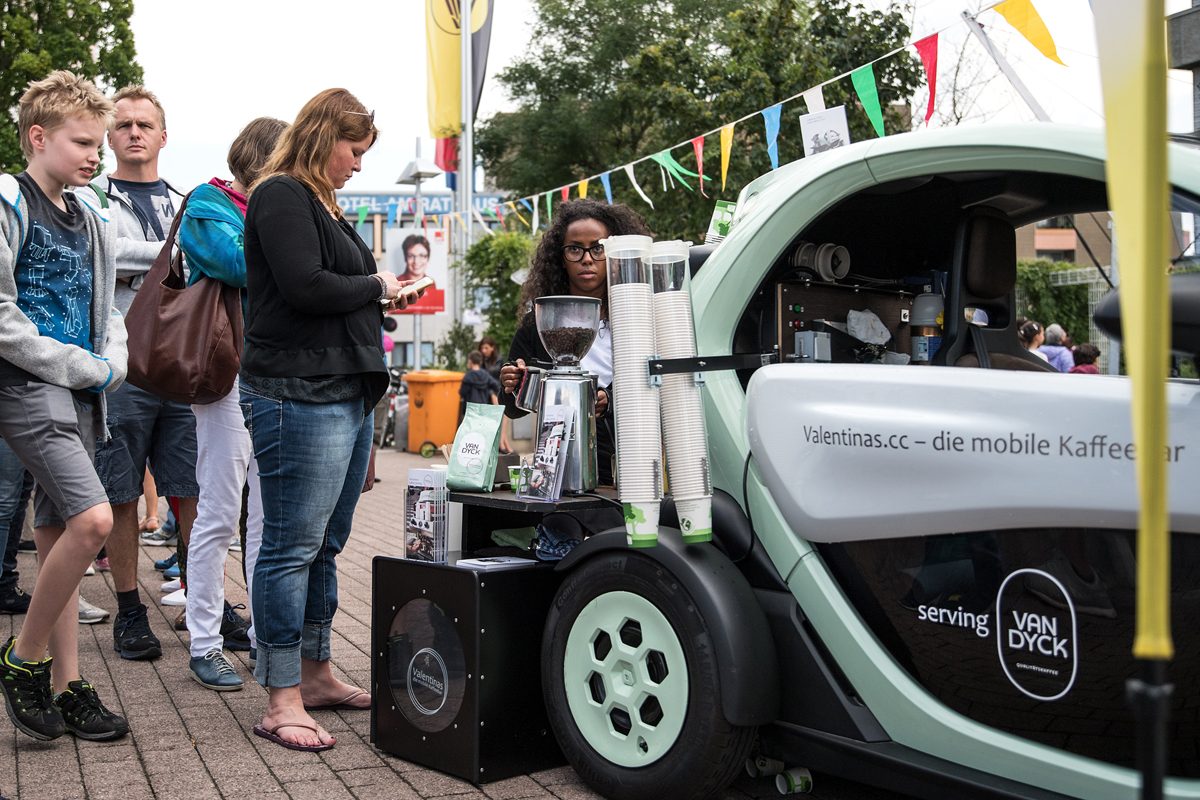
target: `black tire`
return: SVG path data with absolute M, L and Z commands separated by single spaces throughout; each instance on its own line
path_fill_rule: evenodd
M 758 729 L 731 725 L 724 717 L 716 658 L 707 626 L 687 592 L 670 572 L 649 557 L 630 550 L 599 553 L 570 573 L 559 590 L 547 618 L 542 647 L 543 691 L 550 724 L 564 755 L 587 784 L 606 797 L 622 800 L 661 800 L 708 798 L 731 783 L 743 767 Z M 661 689 L 664 699 L 685 697 L 662 706 L 655 696 Z M 671 671 L 680 656 L 685 663 L 682 672 Z M 677 704 L 686 707 L 681 718 L 671 712 Z M 615 642 L 607 632 L 612 630 L 623 642 Z M 685 689 L 676 681 L 686 675 Z

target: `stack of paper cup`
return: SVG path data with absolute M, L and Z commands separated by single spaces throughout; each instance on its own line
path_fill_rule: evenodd
M 649 547 L 657 544 L 659 512 L 662 492 L 661 469 L 661 440 L 658 392 L 649 382 L 648 362 L 654 355 L 654 332 L 648 262 L 651 237 L 627 235 L 609 237 L 601 242 L 605 248 L 608 268 L 609 320 L 612 335 L 614 408 L 616 425 L 618 496 L 624 507 L 628 543 L 635 547 Z
M 678 514 L 683 540 L 689 543 L 709 542 L 712 537 L 712 494 L 706 433 L 700 389 L 693 374 L 664 374 L 660 396 L 662 428 L 665 443 L 668 477 Z M 654 242 L 650 255 L 653 291 L 652 302 L 657 356 L 664 359 L 695 358 L 696 350 L 689 287 L 688 261 L 689 241 Z

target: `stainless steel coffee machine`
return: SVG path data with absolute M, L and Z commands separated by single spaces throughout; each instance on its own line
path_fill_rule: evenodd
M 542 415 L 543 408 L 555 405 L 569 406 L 576 414 L 567 452 L 562 487 L 562 494 L 579 494 L 596 489 L 598 476 L 596 406 L 597 376 L 580 368 L 580 362 L 595 340 L 599 326 L 601 301 L 596 298 L 572 296 L 545 296 L 534 300 L 536 326 L 542 343 L 554 363 L 550 369 L 528 366 L 516 398 L 516 406 Z

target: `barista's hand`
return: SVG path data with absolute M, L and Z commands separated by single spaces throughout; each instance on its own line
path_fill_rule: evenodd
M 608 406 L 608 395 L 606 391 L 601 389 L 597 391 L 596 402 L 596 416 L 602 416 L 607 412 Z
M 500 377 L 500 381 L 503 391 L 509 394 L 513 394 L 516 390 L 520 383 L 521 375 L 525 368 L 525 363 L 523 359 L 517 359 L 515 364 L 506 364 L 501 368 Z

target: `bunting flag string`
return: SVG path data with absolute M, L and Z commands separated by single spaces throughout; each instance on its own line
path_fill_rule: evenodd
M 626 164 L 623 168 L 634 188 L 641 199 L 645 202 L 653 209 L 654 205 L 637 181 L 634 172 L 633 164 Z
M 722 191 L 725 191 L 735 123 L 731 123 L 724 126 L 720 129 L 721 174 L 721 181 Z
M 851 73 L 852 84 L 877 135 L 881 138 L 885 136 L 883 115 L 879 99 L 876 81 L 872 64 L 867 64 L 858 68 Z
M 779 165 L 778 158 L 778 136 L 780 125 L 780 117 L 783 103 L 778 103 L 765 109 L 760 112 L 764 119 L 768 154 L 773 169 L 777 169 Z
M 529 222 L 520 212 L 517 208 L 515 202 L 510 201 L 505 204 L 509 207 L 513 214 L 515 214 L 521 222 L 527 226 L 529 226 Z
M 697 170 L 699 174 L 700 192 L 702 196 L 707 197 L 707 195 L 704 191 L 704 183 L 705 177 L 703 173 L 703 162 L 704 136 L 699 136 L 692 139 L 693 150 L 697 163 Z
M 628 163 L 558 188 L 564 202 L 570 198 L 570 187 L 578 185 L 579 197 L 586 197 L 589 181 L 598 178 L 604 187 L 607 203 L 613 203 L 611 172 L 619 169 L 625 172 L 638 196 L 653 209 L 654 205 L 637 180 L 633 166 L 646 161 L 653 161 L 659 166 L 665 189 L 677 180 L 691 192 L 691 186 L 683 177 L 699 177 L 701 194 L 706 197 L 703 170 L 703 139 L 710 135 L 719 134 L 721 161 L 721 189 L 726 190 L 735 125 L 762 115 L 772 170 L 779 167 L 778 140 L 782 106 L 803 98 L 809 114 L 826 110 L 823 87 L 849 77 L 873 128 L 879 137 L 886 136 L 884 121 L 873 64 L 892 57 L 909 47 L 915 48 L 922 62 L 930 94 L 925 114 L 927 127 L 935 108 L 939 34 L 949 26 L 895 48 L 852 70 L 844 72 L 770 106 L 748 114 L 653 154 L 640 157 Z M 975 12 L 977 16 L 988 11 L 996 11 L 1048 58 L 1061 64 L 1053 38 L 1031 0 L 997 0 Z M 532 212 L 531 230 L 539 230 L 540 194 L 544 194 L 547 216 L 552 215 L 551 190 L 520 198 L 519 202 Z M 673 150 L 691 143 L 700 172 L 693 173 L 682 167 L 672 154 Z
M 1030 0 L 1004 0 L 992 8 L 998 13 L 1048 59 L 1065 66 L 1057 53 L 1056 46 L 1050 33 L 1040 15 Z
M 924 67 L 929 93 L 928 103 L 924 119 L 927 126 L 933 114 L 935 106 L 936 85 L 938 62 L 938 34 L 934 33 L 914 43 L 916 49 Z
M 472 212 L 475 219 L 488 235 L 494 235 L 494 233 L 487 224 L 479 210 L 473 207 Z

